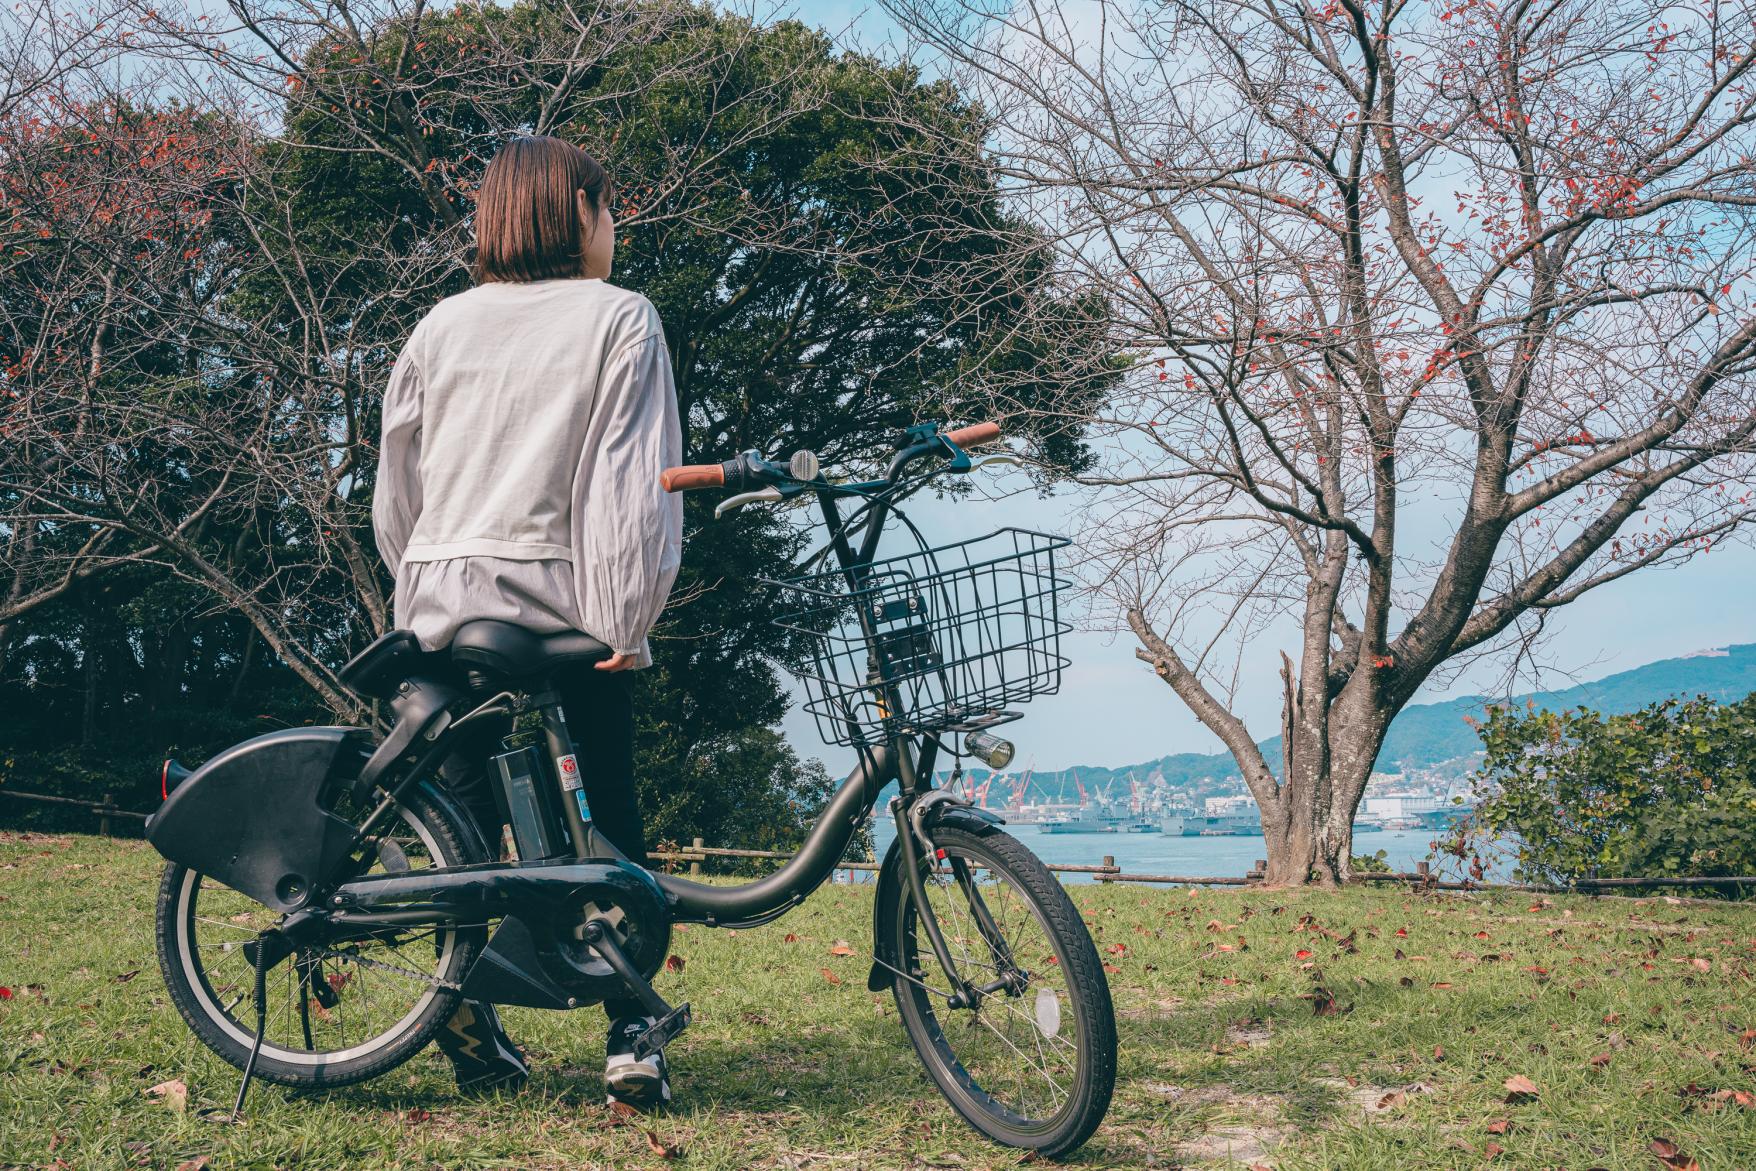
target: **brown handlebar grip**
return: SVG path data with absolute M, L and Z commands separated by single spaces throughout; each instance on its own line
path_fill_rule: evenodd
M 1001 425 L 996 422 L 986 422 L 944 433 L 944 437 L 960 447 L 970 447 L 993 441 L 1001 436 Z
M 667 469 L 660 474 L 661 485 L 666 492 L 675 492 L 698 488 L 725 486 L 725 470 L 720 464 L 679 466 Z

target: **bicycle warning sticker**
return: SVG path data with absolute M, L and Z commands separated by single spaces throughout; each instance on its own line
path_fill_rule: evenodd
M 575 755 L 570 754 L 556 758 L 556 764 L 560 775 L 562 791 L 571 792 L 581 790 L 582 784 Z

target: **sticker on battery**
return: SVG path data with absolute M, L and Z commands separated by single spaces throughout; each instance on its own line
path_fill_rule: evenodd
M 569 754 L 556 758 L 556 763 L 560 778 L 563 791 L 572 792 L 580 790 L 582 786 L 575 755 Z

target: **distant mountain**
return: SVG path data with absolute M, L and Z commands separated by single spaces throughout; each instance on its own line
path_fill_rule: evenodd
M 1584 706 L 1609 714 L 1630 712 L 1667 697 L 1704 694 L 1716 700 L 1738 700 L 1756 690 L 1756 643 L 1713 650 L 1656 662 L 1568 688 L 1513 697 L 1512 702 L 1558 711 Z M 1377 764 L 1378 771 L 1388 772 L 1435 767 L 1479 751 L 1480 739 L 1464 718 L 1484 719 L 1488 697 L 1473 696 L 1406 708 L 1393 722 Z M 1058 772 L 1038 772 L 1033 778 L 1032 794 L 1039 798 L 1076 800 L 1078 783 L 1092 792 L 1113 784 L 1125 785 L 1130 773 L 1143 780 L 1158 770 L 1172 787 L 1188 788 L 1205 779 L 1216 782 L 1241 779 L 1230 753 L 1182 753 L 1119 768 L 1079 766 Z M 1261 743 L 1270 765 L 1278 767 L 1282 745 L 1278 736 Z

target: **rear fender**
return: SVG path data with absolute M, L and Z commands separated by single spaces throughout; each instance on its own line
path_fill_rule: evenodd
M 283 728 L 226 748 L 189 775 L 146 822 L 146 838 L 162 856 L 212 878 L 280 912 L 302 907 L 313 883 L 332 869 L 351 844 L 355 827 L 326 810 L 335 786 L 351 783 L 370 754 L 373 739 L 366 729 L 338 726 Z
M 897 920 L 907 884 L 901 872 L 902 860 L 899 841 L 893 840 L 879 870 L 874 918 L 874 962 L 868 974 L 868 989 L 875 993 L 891 986 L 896 976 L 892 969 L 901 966 L 895 947 Z M 946 825 L 977 836 L 997 832 L 1004 823 L 1003 819 L 988 811 L 951 800 L 941 800 L 928 810 L 924 819 L 928 829 Z

